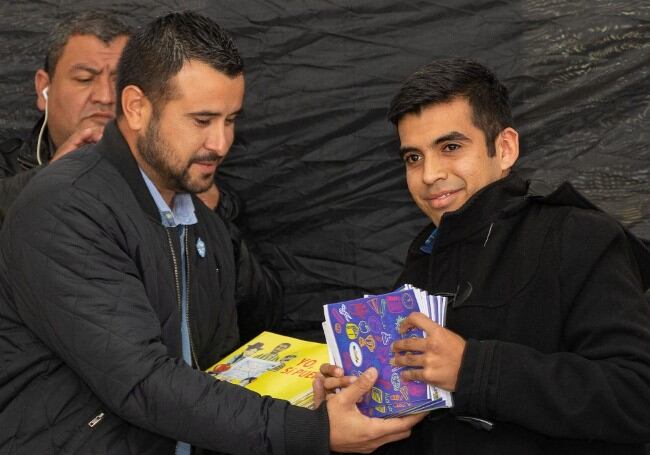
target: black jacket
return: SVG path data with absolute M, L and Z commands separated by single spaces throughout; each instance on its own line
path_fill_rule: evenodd
M 255 242 L 251 242 L 246 223 L 243 215 L 244 205 L 235 192 L 223 182 L 219 182 L 219 190 L 221 194 L 216 212 L 223 219 L 230 234 L 236 262 L 236 292 L 235 290 L 240 337 L 243 342 L 248 341 L 265 330 L 271 330 L 277 327 L 283 315 L 283 288 L 279 274 L 272 267 L 270 261 L 265 260 L 263 255 L 256 247 Z
M 456 406 L 448 412 L 434 413 L 419 426 L 409 440 L 387 449 L 400 453 L 465 454 L 572 454 L 644 454 L 643 442 L 650 441 L 650 306 L 643 293 L 650 285 L 650 251 L 612 219 L 597 209 L 566 183 L 549 195 L 541 195 L 514 174 L 481 190 L 458 211 L 444 215 L 430 256 L 419 249 L 434 228 L 431 224 L 418 235 L 409 251 L 405 269 L 399 280 L 436 293 L 446 293 L 456 296 L 447 315 L 447 327 L 467 340 L 454 398 Z M 495 423 L 491 431 L 482 430 L 456 418 L 468 416 L 481 418 Z
M 39 132 L 43 122 L 42 117 L 34 127 L 31 133 L 26 139 L 20 138 L 12 138 L 0 143 L 0 226 L 3 221 L 9 208 L 19 194 L 29 181 L 43 166 L 38 164 L 36 147 Z M 48 139 L 47 129 L 46 127 L 41 145 L 41 158 L 44 165 L 49 162 L 51 145 Z
M 0 453 L 171 454 L 178 439 L 212 450 L 233 453 L 327 453 L 328 428 L 326 410 L 310 411 L 261 396 L 188 367 L 182 362 L 178 278 L 179 250 L 177 230 L 161 226 L 159 213 L 146 187 L 136 163 L 118 129 L 110 123 L 101 142 L 70 155 L 40 172 L 14 203 L 0 233 Z M 188 230 L 189 316 L 194 367 L 206 368 L 238 345 L 234 297 L 235 275 L 231 241 L 223 221 L 195 198 L 198 223 Z M 205 255 L 199 254 L 195 246 L 199 238 L 205 243 Z
M 236 298 L 240 333 L 242 341 L 247 341 L 263 331 L 275 328 L 281 319 L 283 310 L 282 303 L 283 289 L 280 277 L 251 241 L 242 214 L 244 210 L 243 204 L 234 191 L 221 181 L 219 187 L 221 194 L 217 212 L 223 219 L 231 237 L 236 259 Z M 41 117 L 26 140 L 16 138 L 8 140 L 0 144 L 0 225 L 13 202 L 32 177 L 49 162 L 53 147 L 46 127 L 43 136 L 40 153 L 43 165 L 38 165 L 36 145 L 43 120 Z

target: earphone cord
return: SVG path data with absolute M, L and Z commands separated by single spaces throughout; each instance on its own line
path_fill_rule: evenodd
M 42 165 L 41 152 L 41 144 L 42 138 L 45 128 L 47 124 L 48 116 L 48 102 L 46 97 L 45 105 L 45 109 L 44 120 L 38 136 L 37 144 L 36 149 L 36 157 L 38 164 L 38 165 Z

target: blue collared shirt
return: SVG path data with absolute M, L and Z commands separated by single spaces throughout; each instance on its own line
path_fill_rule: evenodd
M 192 225 L 198 223 L 191 195 L 187 193 L 177 193 L 172 200 L 173 206 L 171 209 L 164 200 L 155 185 L 145 173 L 140 169 L 142 175 L 146 185 L 159 211 L 161 219 L 161 224 L 166 227 L 173 228 L 180 226 L 180 246 L 181 250 L 180 259 L 181 265 L 180 269 L 181 283 L 181 333 L 183 360 L 191 367 L 192 363 L 191 348 L 189 334 L 187 284 L 187 274 L 185 262 L 185 246 L 186 226 Z M 191 452 L 191 446 L 185 442 L 179 441 L 176 448 L 176 455 L 189 455 Z
M 179 225 L 186 226 L 196 224 L 198 221 L 196 217 L 191 195 L 187 193 L 177 193 L 173 199 L 173 207 L 171 210 L 160 194 L 158 190 L 148 176 L 140 169 L 142 175 L 147 187 L 157 206 L 161 217 L 161 223 L 167 227 L 175 227 Z
M 429 236 L 424 243 L 420 246 L 420 250 L 426 254 L 430 254 L 432 253 L 433 245 L 437 236 L 438 231 L 435 227 Z

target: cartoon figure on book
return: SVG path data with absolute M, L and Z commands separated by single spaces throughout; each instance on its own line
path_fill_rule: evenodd
M 279 358 L 279 353 L 285 350 L 291 346 L 291 343 L 285 342 L 279 344 L 270 352 L 266 354 L 262 353 L 255 356 L 257 358 L 265 360 L 273 361 L 277 361 Z
M 429 293 L 449 296 L 445 328 L 420 312 L 411 312 L 400 325 L 401 334 L 417 333 L 416 338 L 407 336 L 392 343 L 397 384 L 418 381 L 452 392 L 453 407 L 437 410 L 415 427 L 410 438 L 381 447 L 376 453 L 489 454 L 645 454 L 644 443 L 650 441 L 650 308 L 644 293 L 650 286 L 650 250 L 624 227 L 592 204 L 567 182 L 552 190 L 541 183 L 523 180 L 513 169 L 519 155 L 519 136 L 513 125 L 507 90 L 487 68 L 472 60 L 455 58 L 435 60 L 407 78 L 390 105 L 389 118 L 397 127 L 408 187 L 414 202 L 431 220 L 410 245 L 398 286 L 408 283 Z M 353 377 L 344 375 L 344 368 L 324 364 L 315 383 L 317 403 L 336 388 L 353 383 Z
M 406 368 L 396 364 L 396 358 L 390 347 L 395 341 L 405 338 L 421 337 L 425 334 L 420 330 L 413 330 L 400 334 L 401 325 L 413 311 L 419 311 L 440 325 L 444 327 L 447 302 L 447 297 L 430 295 L 425 291 L 407 285 L 395 291 L 387 294 L 370 296 L 350 301 L 324 305 L 325 320 L 323 327 L 331 357 L 336 365 L 342 367 L 347 376 L 357 376 L 370 367 L 377 368 L 379 376 L 370 394 L 366 395 L 358 405 L 362 413 L 369 416 L 388 417 L 418 413 L 433 409 L 450 407 L 453 403 L 451 394 L 431 384 L 427 384 L 420 381 L 402 381 L 399 374 Z
M 286 355 L 279 359 L 279 364 L 275 367 L 272 368 L 271 371 L 278 371 L 282 369 L 287 363 L 288 362 L 296 358 L 298 356 L 294 354 L 289 354 L 291 355 Z
M 206 371 L 210 374 L 216 376 L 222 373 L 231 369 L 234 364 L 246 357 L 250 357 L 263 348 L 263 343 L 257 342 L 246 346 L 243 352 L 237 355 L 233 356 L 230 360 L 225 363 L 220 363 L 215 365 L 207 370 Z
M 205 371 L 216 379 L 229 382 L 249 389 L 262 394 L 286 400 L 293 404 L 310 409 L 314 409 L 312 381 L 318 374 L 320 365 L 328 361 L 328 351 L 325 344 L 301 340 L 269 332 L 262 333 Z M 280 351 L 286 353 L 278 359 Z

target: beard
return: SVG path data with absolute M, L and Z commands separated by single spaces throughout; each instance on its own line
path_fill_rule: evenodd
M 206 152 L 191 158 L 185 165 L 179 163 L 172 147 L 165 140 L 160 133 L 158 114 L 154 113 L 144 135 L 137 136 L 137 146 L 143 160 L 157 173 L 165 187 L 176 192 L 198 193 L 206 191 L 211 187 L 214 181 L 214 174 L 200 176 L 194 179 L 190 174 L 190 168 L 193 163 L 200 162 L 214 161 L 218 163 L 219 157 L 216 153 Z

